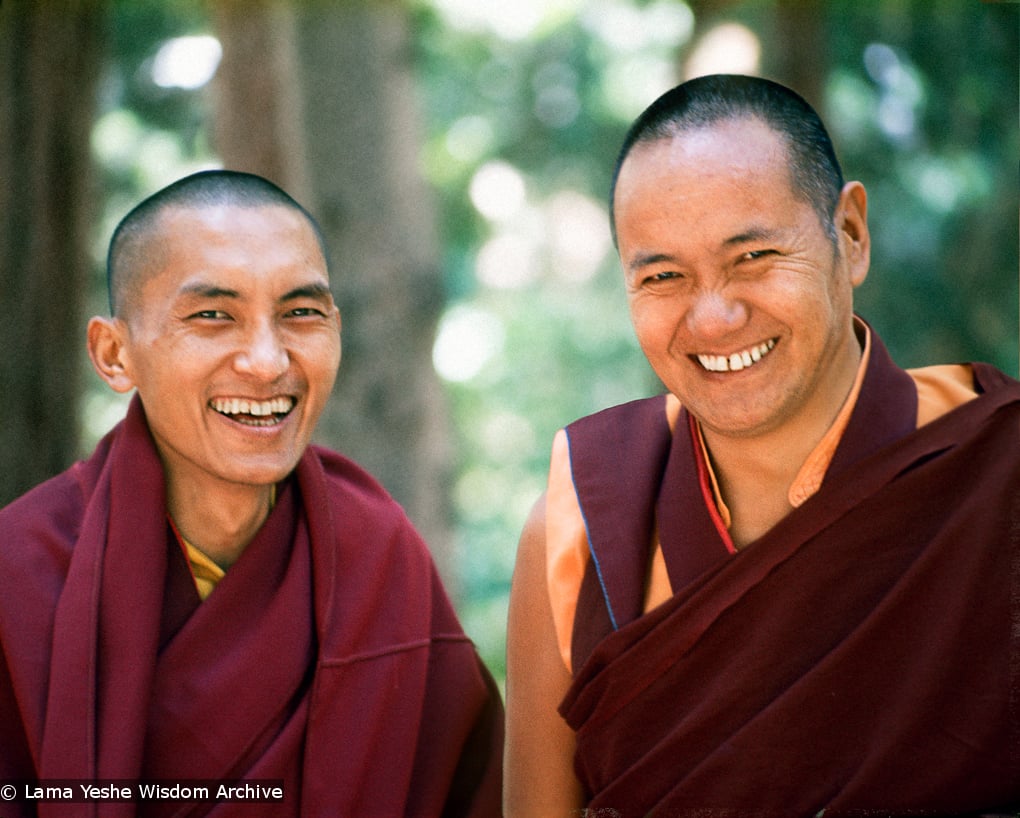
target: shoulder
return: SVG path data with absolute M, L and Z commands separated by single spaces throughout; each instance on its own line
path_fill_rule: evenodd
M 627 470 L 654 471 L 661 465 L 669 449 L 682 408 L 676 396 L 667 394 L 638 400 L 612 407 L 582 418 L 567 426 L 564 433 L 566 443 L 563 447 L 573 482 L 577 485 L 591 477 L 601 483 L 607 474 L 622 477 L 621 466 L 625 466 Z
M 12 668 L 15 662 L 43 666 L 39 651 L 47 645 L 54 615 L 68 577 L 73 553 L 85 517 L 87 504 L 79 478 L 80 467 L 76 466 L 36 487 L 0 511 L 0 641 Z
M 655 423 L 663 419 L 672 424 L 679 409 L 679 402 L 670 394 L 660 395 L 638 399 L 606 408 L 575 420 L 565 428 L 570 437 L 576 433 L 592 431 L 608 431 L 617 434 L 626 434 L 628 430 L 634 430 L 636 424 Z
M 399 554 L 402 561 L 412 560 L 416 564 L 432 561 L 429 550 L 401 506 L 373 475 L 353 460 L 335 451 L 319 446 L 311 446 L 299 469 L 299 478 L 306 501 L 327 508 L 338 544 L 378 558 L 384 553 Z
M 81 479 L 84 464 L 77 465 L 33 488 L 0 511 L 0 561 L 6 572 L 19 563 L 36 562 L 45 554 L 62 562 L 66 561 L 79 532 L 85 509 L 86 500 Z
M 544 516 L 547 521 L 553 521 L 558 531 L 560 522 L 569 520 L 569 540 L 576 540 L 576 530 L 585 528 L 585 524 L 578 503 L 578 493 L 594 479 L 600 485 L 610 485 L 634 472 L 655 471 L 668 449 L 682 408 L 677 398 L 670 393 L 632 401 L 607 408 L 577 420 L 557 432 L 552 443 Z
M 334 612 L 324 614 L 324 620 L 347 623 L 338 630 L 349 635 L 362 651 L 384 651 L 395 645 L 424 644 L 441 636 L 461 641 L 465 638 L 428 547 L 402 508 L 370 473 L 347 457 L 329 449 L 311 446 L 299 465 L 298 478 L 305 515 L 311 529 L 316 569 L 326 589 L 323 598 L 335 600 L 327 606 Z M 331 643 L 323 648 L 326 652 L 340 650 Z
M 65 471 L 38 485 L 0 510 L 0 562 L 8 566 L 12 558 L 28 558 L 33 552 L 44 551 L 69 554 L 76 540 L 86 513 L 91 503 L 95 502 L 96 488 L 108 463 L 117 428 L 101 440 L 89 458 L 75 463 Z
M 364 468 L 348 457 L 340 453 L 322 446 L 313 445 L 308 448 L 309 455 L 321 466 L 322 472 L 331 489 L 349 498 L 351 502 L 384 507 L 397 506 L 396 502 L 378 480 Z
M 956 398 L 957 403 L 962 403 L 971 398 L 981 395 L 991 395 L 1002 391 L 1015 392 L 1020 385 L 1020 381 L 1008 375 L 992 365 L 981 362 L 940 364 L 908 369 L 906 371 L 920 388 L 937 391 Z
M 1004 408 L 1011 406 L 1015 409 L 1020 403 L 1020 383 L 991 365 L 981 363 L 936 365 L 906 370 L 913 380 L 918 394 L 918 427 L 923 426 L 972 402 L 1002 404 Z
M 1020 391 L 1020 381 L 1006 374 L 992 365 L 980 362 L 968 365 L 973 372 L 974 386 L 983 393 L 991 394 L 1004 390 L 1015 397 Z

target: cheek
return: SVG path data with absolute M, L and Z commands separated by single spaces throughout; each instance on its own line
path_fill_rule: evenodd
M 330 378 L 335 378 L 342 356 L 342 351 L 340 339 L 338 335 L 331 335 L 329 339 L 328 350 L 324 357 L 324 370 L 329 373 Z
M 175 357 L 167 354 L 167 351 L 155 346 L 135 346 L 126 357 L 126 371 L 131 378 L 140 393 L 166 391 L 168 382 L 172 382 L 179 377 Z
M 816 281 L 816 286 L 802 294 L 800 303 L 806 306 L 801 308 L 804 312 L 804 321 L 817 327 L 820 333 L 832 332 L 840 317 L 845 314 L 849 317 L 852 303 L 850 291 L 843 281 L 833 278 L 820 282 Z
M 336 377 L 341 357 L 341 346 L 338 336 L 325 336 L 314 339 L 305 339 L 305 343 L 301 345 L 301 357 L 304 368 L 310 380 L 327 392 L 331 390 Z
M 631 303 L 630 315 L 636 336 L 642 348 L 649 357 L 653 357 L 657 354 L 662 354 L 671 343 L 677 331 L 678 324 L 682 321 L 682 312 L 677 302 L 658 299 L 642 299 Z

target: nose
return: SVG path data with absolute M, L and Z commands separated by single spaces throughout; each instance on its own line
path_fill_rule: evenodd
M 687 312 L 687 326 L 692 335 L 705 339 L 721 338 L 743 326 L 748 317 L 747 308 L 742 300 L 733 298 L 717 289 L 699 291 L 694 298 Z
M 235 367 L 239 372 L 267 380 L 274 380 L 285 372 L 290 364 L 289 353 L 281 338 L 278 330 L 268 321 L 253 328 L 244 340 L 243 345 L 235 357 Z

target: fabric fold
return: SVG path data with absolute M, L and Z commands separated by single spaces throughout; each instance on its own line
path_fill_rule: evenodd
M 900 399 L 897 411 L 871 418 L 868 407 L 890 398 L 890 386 L 910 398 L 890 361 L 871 361 L 873 388 L 865 387 L 843 443 L 867 436 L 857 459 L 844 457 L 815 494 L 756 542 L 701 572 L 661 606 L 602 636 L 579 671 L 560 710 L 578 735 L 577 770 L 595 809 L 613 808 L 622 816 L 664 816 L 691 809 L 801 815 L 926 809 L 935 814 L 958 814 L 1016 806 L 1020 799 L 1020 726 L 1010 708 L 1016 683 L 1017 644 L 1009 625 L 1016 615 L 1020 475 L 1020 385 L 987 366 L 974 365 L 976 384 L 983 395 L 919 430 L 903 433 L 917 403 Z M 671 490 L 697 492 L 689 474 Z M 974 474 L 981 475 L 980 487 L 965 486 Z M 641 546 L 617 543 L 635 555 Z M 592 621 L 579 607 L 578 621 Z
M 202 782 L 268 780 L 283 782 L 283 803 L 207 800 L 13 804 L 14 815 L 133 817 L 283 818 L 312 815 L 407 816 L 487 816 L 499 814 L 503 712 L 498 692 L 458 622 L 426 547 L 398 506 L 370 476 L 343 456 L 312 446 L 277 491 L 277 503 L 255 538 L 205 601 L 200 602 L 166 512 L 161 463 L 136 397 L 125 419 L 101 442 L 93 456 L 0 511 L 0 680 L 9 686 L 0 694 L 0 779 L 29 782 L 38 779 Z

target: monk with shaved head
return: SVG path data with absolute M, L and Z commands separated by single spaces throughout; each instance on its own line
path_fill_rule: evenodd
M 133 393 L 126 416 L 85 460 L 0 511 L 0 785 L 12 781 L 3 816 L 489 816 L 499 814 L 502 714 L 498 691 L 457 621 L 425 546 L 401 510 L 372 477 L 343 456 L 309 443 L 331 392 L 341 357 L 340 316 L 331 293 L 325 242 L 313 217 L 281 189 L 256 175 L 210 170 L 184 178 L 137 205 L 116 228 L 107 257 L 111 315 L 90 320 L 86 342 L 95 371 L 115 392 Z
M 609 204 L 631 319 L 642 350 L 664 386 L 664 394 L 614 407 L 567 425 L 553 441 L 547 490 L 524 527 L 511 592 L 508 636 L 506 814 L 520 817 L 859 816 L 1016 814 L 1020 806 L 1019 631 L 1020 593 L 1020 384 L 986 364 L 952 364 L 905 371 L 894 364 L 877 333 L 854 311 L 853 296 L 869 270 L 870 240 L 865 187 L 844 177 L 821 119 L 796 92 L 762 78 L 722 75 L 696 78 L 660 96 L 633 124 L 618 155 Z

